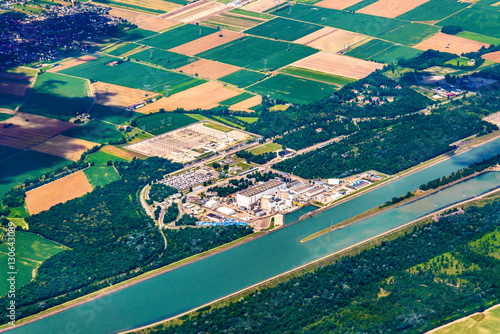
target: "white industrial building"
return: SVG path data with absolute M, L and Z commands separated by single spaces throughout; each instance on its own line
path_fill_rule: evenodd
M 217 209 L 217 211 L 225 215 L 232 216 L 235 214 L 235 210 L 231 209 L 232 208 L 224 207 L 222 206 Z
M 246 207 L 247 208 L 253 205 L 265 195 L 274 195 L 280 189 L 286 189 L 286 185 L 282 182 L 277 180 L 270 180 L 270 181 L 260 184 L 255 185 L 237 193 L 236 199 L 238 206 Z
M 215 210 L 217 208 L 218 204 L 218 202 L 214 200 L 210 200 L 205 203 L 205 207 L 206 207 L 210 209 Z

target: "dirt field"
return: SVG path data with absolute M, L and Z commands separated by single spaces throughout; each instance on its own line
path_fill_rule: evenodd
M 163 98 L 157 101 L 135 111 L 145 113 L 159 110 L 161 107 L 168 111 L 174 110 L 178 108 L 183 108 L 186 110 L 190 110 L 198 108 L 205 109 L 210 109 L 216 107 L 220 101 L 223 101 L 240 94 L 239 92 L 225 88 L 222 84 L 215 82 L 207 82 L 207 83 L 197 86 L 173 95 L 167 98 Z
M 53 155 L 61 157 L 70 160 L 74 161 L 78 161 L 82 154 L 87 150 L 95 146 L 98 146 L 99 144 L 84 140 L 59 135 L 32 148 L 32 150 Z
M 343 9 L 352 6 L 363 0 L 323 0 L 313 5 L 316 6 L 322 7 L 326 8 L 342 10 Z
M 271 8 L 283 3 L 283 1 L 267 0 L 258 0 L 242 8 L 246 9 L 244 10 L 248 10 L 258 12 L 263 12 Z
M 295 43 L 302 44 L 325 51 L 334 53 L 339 51 L 348 46 L 351 46 L 359 42 L 369 38 L 368 36 L 344 30 L 328 27 L 326 27 L 315 32 L 305 36 L 293 42 Z
M 100 149 L 104 152 L 126 160 L 131 160 L 135 157 L 137 157 L 135 155 L 129 152 L 123 150 L 117 147 L 108 145 Z
M 2 108 L 0 108 L 0 113 L 5 114 L 14 115 L 16 111 L 14 110 Z
M 35 79 L 35 77 L 31 77 L 19 74 L 9 73 L 0 73 L 0 93 L 11 94 L 11 95 L 22 96 L 26 95 L 27 90 L 29 89 L 32 83 Z
M 126 87 L 100 82 L 96 82 L 91 85 L 95 98 L 96 103 L 102 105 L 120 107 L 126 107 L 143 100 L 146 98 L 146 93 L 144 90 L 134 89 Z M 149 92 L 147 97 L 152 97 L 158 95 L 154 93 Z
M 137 25 L 139 28 L 158 32 L 178 24 L 178 22 L 171 21 L 163 18 L 141 13 L 139 13 L 123 9 L 119 9 L 113 8 L 109 13 L 113 16 L 122 18 L 127 20 Z M 179 6 L 172 6 L 172 9 L 177 7 Z
M 412 47 L 420 50 L 424 50 L 432 49 L 444 52 L 454 53 L 458 55 L 469 52 L 474 52 L 478 50 L 483 46 L 487 47 L 490 45 L 475 41 L 452 35 L 448 35 L 443 33 L 439 33 L 431 37 Z
M 30 214 L 36 214 L 49 209 L 55 205 L 66 202 L 75 198 L 80 197 L 92 191 L 92 188 L 83 171 L 79 171 L 60 179 L 26 192 L 26 198 L 25 200 Z
M 196 73 L 200 77 L 211 79 L 217 79 L 235 72 L 241 69 L 236 66 L 226 64 L 208 60 L 202 59 L 197 61 L 176 69 L 189 74 L 195 75 Z
M 364 78 L 377 69 L 382 69 L 385 64 L 376 63 L 346 56 L 332 54 L 330 53 L 325 53 L 321 52 L 300 60 L 292 65 L 309 69 L 356 79 Z
M 483 55 L 482 58 L 498 63 L 500 63 L 500 51 L 496 51 L 498 52 L 494 52 Z
M 390 18 L 394 18 L 407 12 L 429 1 L 430 0 L 380 0 L 359 10 L 356 12 L 361 13 Z
M 230 8 L 220 3 L 212 2 L 207 2 L 200 5 L 191 7 L 184 6 L 185 10 L 180 11 L 171 16 L 168 17 L 169 19 L 181 22 L 188 23 L 193 23 L 202 21 L 207 19 L 211 17 L 229 10 Z
M 60 133 L 77 126 L 74 124 L 41 116 L 28 114 L 19 112 L 13 117 L 0 123 L 0 144 L 17 148 L 24 149 L 31 147 Z
M 255 96 L 248 99 L 230 106 L 229 110 L 240 111 L 253 112 L 255 111 L 248 108 L 250 108 L 260 104 L 262 101 L 262 97 L 260 96 Z
M 58 66 L 54 68 L 48 70 L 48 72 L 58 72 L 87 62 L 90 61 L 97 59 L 97 58 L 87 55 L 81 57 L 73 59 L 70 60 L 62 63 Z
M 216 47 L 230 42 L 239 38 L 243 36 L 243 34 L 236 32 L 226 30 L 222 30 L 222 31 L 206 36 L 200 38 L 195 40 L 176 47 L 169 50 L 170 51 L 182 54 L 189 56 L 193 56 L 200 53 Z M 222 34 L 222 37 L 219 36 Z

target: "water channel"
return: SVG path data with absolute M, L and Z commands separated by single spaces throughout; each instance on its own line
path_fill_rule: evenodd
M 486 173 L 415 202 L 384 212 L 378 215 L 324 235 L 305 243 L 299 243 L 306 236 L 368 210 L 416 188 L 421 184 L 445 175 L 500 152 L 500 138 L 423 170 L 400 179 L 297 223 L 250 242 L 126 288 L 101 298 L 64 311 L 24 326 L 14 328 L 10 333 L 58 333 L 115 333 L 154 323 L 190 310 L 252 285 L 390 230 L 436 210 L 485 192 L 500 185 L 500 172 Z M 285 224 L 293 222 L 311 208 L 304 208 L 285 217 Z

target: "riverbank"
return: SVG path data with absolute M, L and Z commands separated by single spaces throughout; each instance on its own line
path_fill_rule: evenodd
M 153 327 L 162 324 L 166 327 L 176 324 L 181 324 L 183 317 L 187 318 L 202 312 L 221 307 L 236 301 L 245 296 L 263 289 L 271 288 L 282 282 L 287 281 L 295 277 L 301 276 L 307 272 L 314 271 L 317 267 L 329 265 L 347 256 L 352 256 L 362 251 L 370 249 L 379 245 L 384 241 L 391 241 L 412 231 L 415 226 L 423 226 L 432 222 L 431 218 L 436 215 L 440 214 L 457 206 L 470 205 L 481 201 L 486 203 L 500 197 L 500 189 L 495 189 L 484 193 L 476 197 L 452 204 L 446 207 L 409 222 L 405 224 L 373 237 L 341 250 L 325 256 L 316 260 L 270 278 L 257 284 L 251 286 L 186 312 L 159 322 L 121 333 L 132 333 L 148 334 Z
M 231 242 L 192 256 L 168 265 L 157 269 L 152 270 L 133 278 L 99 290 L 90 294 L 83 296 L 68 302 L 54 307 L 18 321 L 16 321 L 15 328 L 20 327 L 67 310 L 108 295 L 144 281 L 166 273 L 175 270 L 192 263 L 241 245 L 261 237 L 269 233 L 264 231 L 262 232 L 256 232 Z M 14 328 L 10 324 L 5 324 L 0 327 L 0 334 Z
M 449 183 L 432 190 L 424 191 L 414 196 L 389 206 L 379 207 L 374 208 L 356 216 L 349 219 L 336 224 L 315 233 L 299 241 L 301 242 L 307 242 L 314 239 L 331 232 L 372 217 L 386 211 L 406 205 L 415 202 L 445 189 L 453 186 L 457 184 L 478 176 L 485 173 L 491 172 L 494 170 L 487 170 L 481 171 L 455 181 Z

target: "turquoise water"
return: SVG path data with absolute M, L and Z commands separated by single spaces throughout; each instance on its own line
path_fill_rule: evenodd
M 470 164 L 500 152 L 500 139 L 494 141 L 377 189 L 321 213 L 316 216 L 291 225 L 258 239 L 135 285 L 101 298 L 59 313 L 28 325 L 15 328 L 11 333 L 114 333 L 150 324 L 182 313 L 277 275 L 395 228 L 448 205 L 485 192 L 500 185 L 500 173 L 494 172 L 481 175 L 413 203 L 408 204 L 327 234 L 305 243 L 300 243 L 301 239 L 324 228 L 375 207 L 394 197 L 415 189 L 421 184 L 448 174 Z M 285 217 L 285 224 L 293 222 L 311 208 L 304 208 Z

